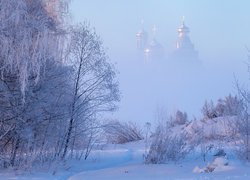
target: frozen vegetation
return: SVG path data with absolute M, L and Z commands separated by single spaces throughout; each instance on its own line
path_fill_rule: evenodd
M 75 150 L 74 154 L 79 156 L 69 156 L 63 161 L 50 162 L 48 166 L 35 166 L 24 169 L 23 167 L 15 168 L 2 169 L 0 179 L 31 179 L 35 178 L 42 179 L 67 179 L 71 180 L 88 179 L 189 179 L 250 179 L 249 167 L 249 146 L 247 142 L 249 133 L 249 128 L 242 117 L 234 114 L 236 109 L 243 113 L 245 111 L 243 101 L 230 95 L 221 100 L 214 104 L 205 102 L 203 109 L 203 118 L 197 119 L 189 120 L 186 114 L 180 111 L 168 116 L 160 110 L 157 118 L 159 123 L 156 129 L 152 129 L 151 124 L 148 123 L 143 127 L 136 126 L 132 123 L 122 123 L 118 121 L 113 121 L 109 122 L 103 126 L 102 136 L 97 142 L 93 144 L 92 150 L 87 159 L 80 158 L 81 150 Z

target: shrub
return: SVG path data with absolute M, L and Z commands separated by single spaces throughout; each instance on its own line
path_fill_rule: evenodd
M 203 106 L 202 109 L 202 113 L 205 118 L 212 119 L 217 117 L 230 116 L 236 116 L 241 113 L 241 112 L 244 109 L 242 100 L 237 97 L 238 96 L 233 96 L 230 94 L 223 99 L 218 99 L 217 103 L 214 105 L 213 101 L 210 101 L 209 103 L 206 101 Z
M 190 150 L 190 149 L 187 144 L 187 138 L 186 134 L 182 133 L 178 134 L 171 134 L 169 130 L 166 126 L 159 125 L 157 129 L 148 153 L 145 159 L 145 163 L 150 164 L 150 163 L 154 164 L 158 164 L 165 163 L 169 161 L 173 161 L 176 162 L 183 158 L 187 155 Z
M 111 121 L 104 126 L 104 131 L 107 139 L 109 143 L 118 144 L 123 144 L 129 142 L 141 140 L 143 139 L 142 131 L 137 127 L 137 125 L 131 122 L 123 122 L 115 121 Z
M 188 121 L 187 113 L 186 112 L 182 112 L 178 110 L 178 112 L 177 110 L 174 116 L 170 116 L 170 121 L 169 119 L 170 126 L 175 127 L 173 126 L 179 125 L 183 125 L 187 123 Z

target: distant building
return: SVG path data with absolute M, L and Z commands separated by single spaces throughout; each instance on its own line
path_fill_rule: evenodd
M 152 40 L 144 46 L 144 55 L 147 59 L 150 58 L 156 59 L 157 58 L 162 58 L 164 53 L 164 49 L 162 45 L 157 41 L 156 36 L 156 27 L 154 26 L 152 30 L 153 34 Z
M 136 33 L 136 37 L 137 49 L 140 50 L 144 50 L 147 44 L 148 36 L 147 32 L 145 31 L 143 27 Z
M 198 53 L 194 48 L 194 46 L 191 41 L 189 37 L 190 30 L 189 29 L 185 24 L 183 19 L 183 21 L 180 27 L 177 29 L 178 33 L 178 39 L 176 43 L 176 46 L 174 51 L 170 57 L 171 59 L 178 60 L 198 60 Z
M 154 59 L 157 58 L 162 58 L 164 55 L 164 49 L 162 45 L 155 39 L 157 38 L 153 38 L 152 40 L 144 50 L 144 54 L 148 59 L 149 57 Z
M 188 62 L 186 63 L 193 62 L 198 62 L 198 53 L 195 49 L 193 44 L 190 39 L 189 35 L 190 31 L 188 27 L 184 24 L 184 18 L 181 25 L 177 30 L 178 34 L 178 37 L 175 48 L 173 52 L 169 54 L 169 59 L 173 61 L 180 62 Z M 155 26 L 153 27 L 152 32 L 151 41 L 148 41 L 148 35 L 146 31 L 144 30 L 143 25 L 143 21 L 142 23 L 142 28 L 136 33 L 136 37 L 137 47 L 139 54 L 142 55 L 147 59 L 160 59 L 164 58 L 164 47 L 156 38 L 156 30 L 157 30 Z

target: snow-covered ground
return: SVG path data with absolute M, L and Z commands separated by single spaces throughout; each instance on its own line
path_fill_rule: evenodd
M 0 172 L 0 179 L 3 180 L 11 179 L 24 180 L 29 180 L 33 179 L 40 180 L 50 179 L 57 180 L 107 180 L 130 179 L 128 180 L 153 179 L 195 179 L 243 179 L 250 180 L 250 166 L 239 161 L 234 155 L 229 153 L 227 159 L 228 165 L 224 166 L 220 160 L 214 161 L 217 166 L 213 172 L 208 173 L 204 172 L 199 174 L 199 170 L 203 169 L 210 164 L 211 166 L 213 157 L 209 156 L 207 162 L 203 162 L 201 157 L 197 152 L 193 152 L 185 159 L 178 163 L 170 162 L 172 163 L 158 165 L 146 164 L 143 163 L 143 155 L 145 152 L 145 145 L 144 141 L 135 142 L 121 145 L 104 145 L 101 149 L 93 151 L 88 160 L 84 161 L 74 161 L 68 162 L 65 166 L 49 172 L 51 173 L 42 172 L 38 173 L 34 172 L 26 172 L 9 170 Z M 55 171 L 54 175 L 51 174 Z
M 228 166 L 223 166 L 219 160 L 213 162 L 218 164 L 218 168 L 215 168 L 214 172 L 208 173 L 199 173 L 194 171 L 199 167 L 201 169 L 207 167 L 207 165 L 212 163 L 213 158 L 210 156 L 208 162 L 203 162 L 201 157 L 197 153 L 193 152 L 185 159 L 181 162 L 177 163 L 160 164 L 154 165 L 143 164 L 143 154 L 145 150 L 143 141 L 139 142 L 131 143 L 123 145 L 117 145 L 115 148 L 116 150 L 109 149 L 105 150 L 107 154 L 100 152 L 100 160 L 104 162 L 106 159 L 107 167 L 99 169 L 90 169 L 70 177 L 69 180 L 81 180 L 85 179 L 88 180 L 103 179 L 108 180 L 127 179 L 131 180 L 150 179 L 213 179 L 250 179 L 250 166 L 242 163 L 235 158 L 235 156 L 231 155 L 231 160 L 228 156 Z M 115 164 L 111 166 L 109 161 L 113 162 Z M 112 154 L 107 153 L 108 151 Z M 120 158 L 115 158 L 117 156 Z
M 241 161 L 236 157 L 232 144 L 219 140 L 212 139 L 215 138 L 227 136 L 230 132 L 230 122 L 234 121 L 235 117 L 226 118 L 216 118 L 209 120 L 194 121 L 185 125 L 176 126 L 171 128 L 172 131 L 176 133 L 185 132 L 189 134 L 190 139 L 201 135 L 205 138 L 209 138 L 214 137 L 206 144 L 202 144 L 203 148 L 212 144 L 211 149 L 206 154 L 206 162 L 204 162 L 201 152 L 201 146 L 197 146 L 187 157 L 179 162 L 169 162 L 165 164 L 144 164 L 144 156 L 146 153 L 146 145 L 144 140 L 123 144 L 107 144 L 99 145 L 91 153 L 87 160 L 71 160 L 66 163 L 56 163 L 44 168 L 37 168 L 40 170 L 35 170 L 32 166 L 29 171 L 25 170 L 14 170 L 10 169 L 0 171 L 0 180 L 16 179 L 19 180 L 75 180 L 116 180 L 127 179 L 131 180 L 150 179 L 202 179 L 243 179 L 250 180 L 250 165 Z M 219 149 L 223 149 L 226 153 L 226 157 L 215 157 L 214 155 Z M 202 130 L 203 134 L 199 134 L 198 130 Z M 212 168 L 212 172 L 207 172 L 211 170 Z

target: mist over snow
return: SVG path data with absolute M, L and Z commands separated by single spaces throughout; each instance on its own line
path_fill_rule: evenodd
M 236 90 L 234 86 L 234 75 L 242 83 L 247 82 L 249 76 L 247 72 L 247 51 L 245 46 L 249 46 L 250 38 L 247 34 L 250 29 L 250 25 L 248 22 L 248 9 L 250 2 L 235 3 L 232 1 L 226 1 L 206 0 L 201 2 L 194 0 L 187 1 L 183 0 L 168 1 L 160 0 L 155 1 L 149 0 L 145 1 L 141 0 L 115 1 L 117 0 L 99 1 L 96 0 L 84 2 L 79 0 L 74 0 L 71 5 L 72 19 L 76 22 L 88 20 L 95 29 L 102 39 L 112 62 L 114 62 L 119 73 L 119 80 L 122 97 L 119 110 L 114 115 L 115 118 L 126 121 L 133 121 L 141 123 L 148 121 L 153 122 L 155 118 L 155 112 L 158 107 L 165 107 L 169 113 L 175 110 L 179 109 L 187 112 L 190 118 L 194 116 L 199 117 L 201 108 L 205 100 L 215 100 L 222 98 L 230 93 L 235 94 Z M 191 41 L 194 45 L 194 49 L 198 52 L 199 62 L 195 63 L 183 62 L 177 62 L 170 58 L 170 55 L 175 49 L 176 42 L 178 38 L 177 28 L 181 26 L 183 14 L 185 17 L 185 23 L 189 28 Z M 147 32 L 149 43 L 155 37 L 164 49 L 164 57 L 160 58 L 153 58 L 146 60 L 142 53 L 137 50 L 136 43 L 136 33 L 143 28 Z M 155 25 L 156 31 L 154 37 L 152 29 Z M 142 18 L 144 23 L 141 25 Z
M 75 0 L 0 0 L 0 47 L 0 140 L 0 180 L 13 179 L 60 179 L 64 180 L 101 179 L 197 179 L 250 179 L 250 35 L 249 11 L 250 1 L 202 0 L 128 0 L 124 1 L 112 0 L 93 0 L 89 1 Z

